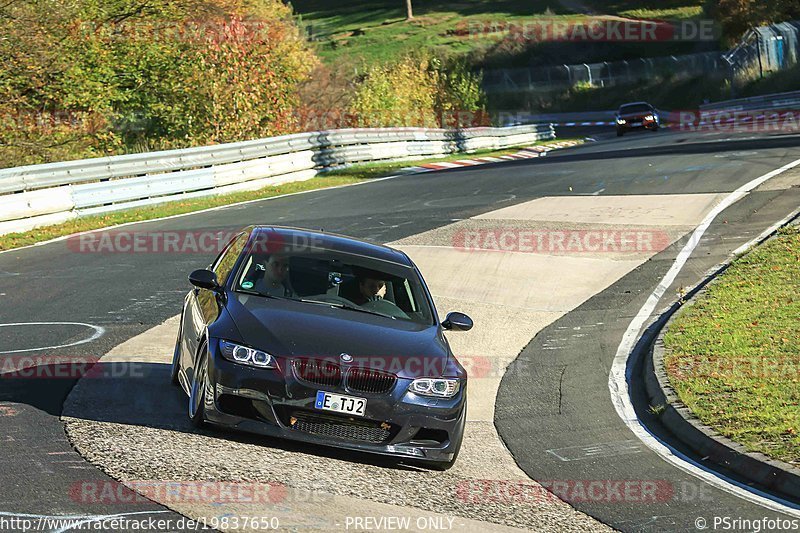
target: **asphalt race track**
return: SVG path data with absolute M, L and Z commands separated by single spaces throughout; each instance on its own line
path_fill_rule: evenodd
M 545 198 L 699 195 L 723 195 L 760 176 L 800 158 L 800 136 L 740 136 L 721 133 L 690 134 L 664 131 L 607 139 L 604 131 L 595 143 L 550 153 L 548 157 L 415 175 L 261 201 L 126 227 L 130 230 L 153 232 L 175 231 L 234 230 L 253 223 L 319 228 L 381 243 L 396 242 L 486 213 Z M 568 503 L 600 522 L 623 531 L 696 530 L 697 519 L 721 516 L 755 519 L 789 517 L 708 485 L 661 459 L 634 436 L 617 415 L 608 390 L 609 373 L 624 331 L 671 265 L 687 238 L 683 236 L 594 296 L 541 330 L 518 357 L 524 371 L 508 372 L 499 384 L 494 423 L 518 466 L 535 481 L 647 480 L 663 489 L 656 501 L 594 501 L 580 498 Z M 177 314 L 188 287 L 187 273 L 208 264 L 215 254 L 157 253 L 85 253 L 75 248 L 75 240 L 63 240 L 0 254 L 0 362 L 27 357 L 41 364 L 53 356 L 95 359 Z M 0 379 L 0 441 L 3 450 L 0 469 L 0 518 L 16 516 L 47 517 L 81 516 L 88 520 L 119 514 L 179 519 L 180 515 L 152 502 L 92 504 L 75 495 L 85 483 L 110 482 L 111 478 L 77 454 L 66 437 L 60 415 L 75 378 Z M 786 177 L 774 178 L 725 211 L 714 221 L 657 309 L 663 309 L 677 296 L 680 288 L 695 285 L 707 270 L 800 205 L 797 171 L 788 171 Z M 649 417 L 638 380 L 630 384 L 640 418 Z M 544 280 L 540 290 L 558 292 L 560 279 Z M 641 223 L 647 225 L 647 210 L 642 210 Z M 652 420 L 647 420 L 655 434 L 660 430 Z

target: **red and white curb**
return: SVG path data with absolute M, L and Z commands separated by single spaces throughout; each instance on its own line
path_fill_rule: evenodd
M 588 126 L 611 126 L 616 125 L 616 121 L 589 121 L 587 122 L 572 122 L 556 123 L 552 123 L 553 126 L 558 127 L 565 127 Z
M 454 161 L 447 161 L 427 163 L 413 167 L 409 167 L 402 169 L 402 173 L 416 173 L 481 165 L 489 163 L 497 163 L 507 161 L 538 158 L 544 156 L 548 152 L 556 149 L 569 147 L 581 144 L 584 141 L 574 141 L 561 141 L 544 145 L 540 145 L 523 148 L 518 152 L 511 154 L 493 157 L 488 156 Z

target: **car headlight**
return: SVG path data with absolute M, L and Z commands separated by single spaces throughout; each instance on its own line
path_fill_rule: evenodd
M 460 380 L 452 378 L 421 378 L 414 380 L 409 388 L 409 390 L 417 394 L 424 396 L 444 398 L 451 398 L 457 394 L 460 389 Z
M 222 340 L 220 343 L 220 350 L 223 357 L 228 360 L 237 363 L 260 368 L 275 368 L 276 366 L 274 357 L 268 353 L 238 344 Z
M 655 119 L 654 115 L 650 114 L 652 115 L 647 115 L 645 118 L 645 120 L 650 121 L 656 120 Z
M 626 124 L 626 120 L 621 118 L 616 118 L 617 125 L 618 124 Z

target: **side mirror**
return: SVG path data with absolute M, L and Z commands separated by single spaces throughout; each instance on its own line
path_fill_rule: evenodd
M 209 270 L 203 269 L 196 270 L 189 275 L 189 280 L 191 284 L 198 288 L 213 290 L 219 289 L 220 287 L 215 273 Z
M 472 319 L 465 314 L 458 312 L 450 312 L 442 323 L 442 327 L 447 330 L 458 331 L 469 331 L 474 326 Z

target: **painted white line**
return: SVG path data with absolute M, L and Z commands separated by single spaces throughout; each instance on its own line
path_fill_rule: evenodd
M 105 328 L 91 324 L 74 322 L 25 322 L 23 323 L 0 323 L 0 327 L 31 326 L 64 325 L 75 325 L 93 329 L 94 333 L 89 337 L 78 341 L 66 344 L 7 351 L 0 351 L 0 354 L 9 354 L 45 350 L 65 348 L 88 343 L 97 339 L 105 333 Z
M 793 503 L 775 498 L 764 492 L 745 485 L 711 470 L 678 451 L 660 440 L 647 429 L 638 418 L 631 402 L 628 383 L 630 372 L 627 364 L 642 328 L 654 311 L 659 301 L 669 287 L 674 281 L 708 228 L 719 214 L 766 181 L 800 164 L 800 158 L 749 182 L 735 190 L 707 214 L 678 255 L 671 267 L 629 325 L 617 350 L 609 376 L 608 384 L 614 406 L 619 416 L 629 429 L 646 445 L 663 459 L 679 469 L 704 481 L 718 489 L 774 511 L 780 512 L 800 518 L 800 509 Z M 747 244 L 751 245 L 758 242 L 757 238 Z
M 142 511 L 105 515 L 47 515 L 23 513 L 6 512 L 0 511 L 0 516 L 9 517 L 34 519 L 45 520 L 43 519 L 62 520 L 76 520 L 97 521 L 134 516 L 162 514 L 171 512 L 167 510 L 154 510 L 152 511 Z M 57 531 L 66 531 L 70 528 L 65 528 Z

